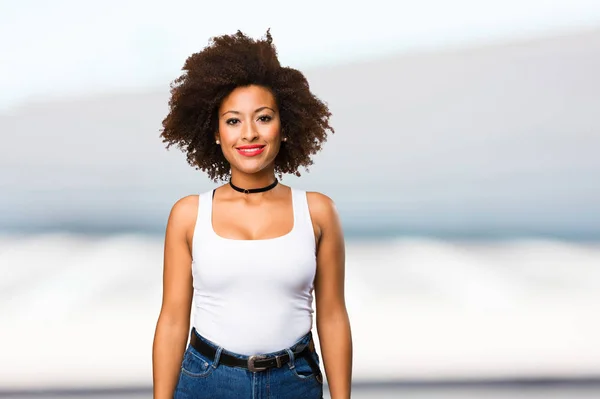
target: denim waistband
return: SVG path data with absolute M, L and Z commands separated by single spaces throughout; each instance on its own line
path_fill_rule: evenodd
M 262 353 L 262 355 L 274 356 L 275 355 L 282 355 L 287 353 L 286 349 L 290 350 L 295 351 L 296 347 L 301 345 L 305 345 L 309 343 L 312 339 L 312 331 L 308 331 L 307 333 L 300 338 L 291 346 L 274 352 Z M 195 334 L 198 338 L 214 348 L 216 351 L 220 346 L 214 342 L 211 341 L 197 332 L 194 326 L 191 331 L 191 334 Z M 246 360 L 251 356 L 230 351 L 223 347 L 222 353 L 226 353 L 229 355 L 237 357 Z

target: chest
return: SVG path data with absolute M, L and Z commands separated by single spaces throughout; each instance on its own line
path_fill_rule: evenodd
M 293 230 L 295 222 L 295 217 L 293 204 L 281 202 L 267 206 L 232 204 L 214 204 L 212 208 L 211 221 L 210 223 L 214 233 L 221 237 L 230 239 L 241 240 L 258 240 L 275 238 L 286 235 Z
M 294 235 L 281 239 L 258 241 L 246 241 L 224 240 L 213 242 L 209 245 L 197 244 L 194 250 L 195 255 L 193 264 L 194 286 L 200 289 L 217 291 L 223 293 L 239 289 L 245 290 L 253 286 L 259 289 L 267 287 L 272 290 L 282 290 L 288 292 L 296 292 L 305 290 L 313 284 L 316 271 L 316 257 L 312 243 L 307 240 L 298 240 Z

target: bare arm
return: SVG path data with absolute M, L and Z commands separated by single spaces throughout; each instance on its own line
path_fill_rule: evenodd
M 330 198 L 322 194 L 311 192 L 308 197 L 309 205 L 313 219 L 319 227 L 319 236 L 317 255 L 317 274 L 315 280 L 316 314 L 316 322 L 322 354 L 325 371 L 332 399 L 349 399 L 351 392 L 352 362 L 352 341 L 350 324 L 345 302 L 344 288 L 345 270 L 345 247 L 342 229 L 338 214 L 334 203 Z
M 153 345 L 153 390 L 155 399 L 172 399 L 175 390 L 186 345 L 190 326 L 190 315 L 193 290 L 192 286 L 190 242 L 197 214 L 198 196 L 189 196 L 181 199 L 175 203 L 170 213 L 166 229 L 164 250 L 163 293 L 161 309 L 156 328 Z

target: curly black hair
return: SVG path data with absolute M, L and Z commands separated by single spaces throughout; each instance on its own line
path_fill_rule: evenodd
M 170 84 L 169 112 L 162 123 L 163 128 L 160 135 L 167 144 L 167 149 L 174 143 L 187 154 L 187 162 L 196 169 L 205 170 L 213 181 L 230 179 L 231 167 L 213 138 L 218 126 L 218 109 L 224 98 L 236 88 L 242 86 L 257 85 L 271 89 L 280 112 L 281 128 L 287 138 L 283 143 L 275 160 L 275 173 L 281 178 L 283 173 L 292 173 L 300 177 L 298 169 L 301 165 L 307 169 L 313 163 L 311 156 L 319 151 L 327 138 L 327 130 L 334 134 L 334 130 L 329 124 L 330 112 L 326 104 L 311 93 L 307 79 L 299 70 L 280 66 L 269 29 L 264 40 L 253 40 L 238 30 L 236 34 L 213 37 L 205 49 L 188 57 L 182 69 L 184 73 Z

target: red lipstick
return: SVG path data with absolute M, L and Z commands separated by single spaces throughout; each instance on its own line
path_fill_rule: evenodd
M 265 145 L 260 145 L 256 144 L 258 145 L 248 145 L 244 146 L 236 147 L 237 152 L 242 155 L 245 156 L 250 157 L 255 156 L 263 152 Z

